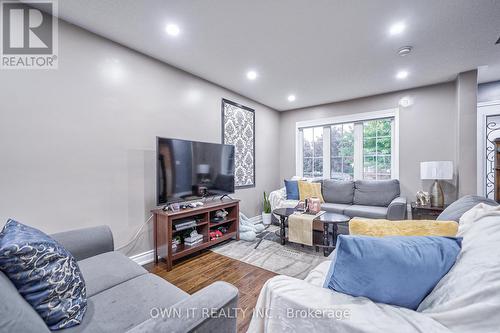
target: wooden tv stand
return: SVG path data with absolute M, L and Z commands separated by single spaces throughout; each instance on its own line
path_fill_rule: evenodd
M 209 247 L 234 237 L 239 241 L 239 200 L 216 200 L 205 202 L 203 207 L 190 208 L 181 210 L 175 212 L 158 209 L 153 210 L 154 220 L 153 231 L 154 229 L 154 253 L 155 263 L 158 264 L 160 258 L 166 259 L 167 267 L 167 271 L 171 270 L 173 261 Z M 198 244 L 190 246 L 183 243 L 172 249 L 172 238 L 179 234 L 184 234 L 186 230 L 179 231 L 175 229 L 174 225 L 182 219 L 197 217 L 196 231 L 203 236 L 203 241 Z M 227 232 L 221 237 L 214 240 L 210 240 L 209 233 L 212 229 L 216 229 L 221 226 L 227 227 Z M 212 221 L 216 211 L 224 209 L 229 213 L 223 221 L 217 222 Z

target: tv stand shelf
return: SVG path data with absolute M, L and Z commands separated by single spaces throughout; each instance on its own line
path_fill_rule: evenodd
M 161 257 L 167 264 L 167 271 L 172 270 L 172 262 L 191 254 L 232 238 L 239 240 L 239 200 L 228 199 L 219 201 L 207 202 L 202 207 L 191 208 L 180 210 L 175 212 L 158 209 L 153 210 L 154 219 L 154 223 L 153 227 L 154 231 L 154 254 L 155 262 L 157 265 Z M 172 249 L 172 237 L 178 235 L 190 230 L 175 230 L 174 224 L 183 219 L 188 218 L 203 217 L 203 218 L 197 222 L 196 229 L 199 234 L 203 235 L 203 241 L 194 245 L 186 245 L 183 243 Z M 215 230 L 218 226 L 223 226 L 228 230 L 223 236 L 211 241 L 209 234 L 211 230 Z M 214 223 L 211 220 L 217 210 L 225 209 L 229 213 L 223 221 Z

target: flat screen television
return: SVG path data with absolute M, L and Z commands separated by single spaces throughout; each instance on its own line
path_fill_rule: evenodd
M 157 205 L 161 205 L 192 200 L 199 200 L 205 197 L 222 195 L 234 193 L 235 149 L 233 145 L 218 144 L 157 137 Z

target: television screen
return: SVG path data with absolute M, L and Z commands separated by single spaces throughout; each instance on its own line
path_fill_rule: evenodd
M 198 200 L 204 197 L 234 193 L 234 165 L 235 149 L 233 145 L 228 145 L 163 138 L 157 138 L 157 205 L 193 200 Z

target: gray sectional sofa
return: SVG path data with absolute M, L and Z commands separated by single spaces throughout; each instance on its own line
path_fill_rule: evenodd
M 77 260 L 86 284 L 88 304 L 86 313 L 81 324 L 71 328 L 57 331 L 63 333 L 90 332 L 94 333 L 107 332 L 236 332 L 236 318 L 229 316 L 208 316 L 214 310 L 220 310 L 227 314 L 237 307 L 238 291 L 234 286 L 224 282 L 217 282 L 195 293 L 190 295 L 159 277 L 150 273 L 121 253 L 114 251 L 113 238 L 110 228 L 103 226 L 50 235 L 57 241 L 70 251 Z M 14 284 L 0 271 L 0 332 L 50 332 L 42 319 L 17 291 Z M 171 316 L 160 317 L 160 309 L 176 309 L 170 312 Z
M 313 181 L 322 183 L 322 195 L 325 201 L 322 205 L 322 210 L 335 213 L 342 214 L 352 217 L 361 217 L 378 219 L 401 220 L 406 218 L 407 212 L 407 202 L 406 198 L 400 196 L 400 184 L 398 180 L 381 180 L 373 181 L 369 180 L 347 181 L 328 179 Z M 286 190 L 284 187 L 270 193 L 270 201 L 273 210 L 277 208 L 293 208 L 297 206 L 299 200 L 289 200 L 286 196 Z M 277 220 L 273 215 L 273 219 Z
M 400 196 L 400 185 L 398 180 L 389 180 L 371 181 L 367 180 L 347 181 L 342 181 L 327 179 L 321 181 L 322 185 L 322 194 L 325 201 L 322 205 L 322 209 L 328 212 L 338 213 L 353 217 L 362 217 L 378 219 L 400 220 L 405 219 L 407 210 L 407 203 L 406 198 Z

